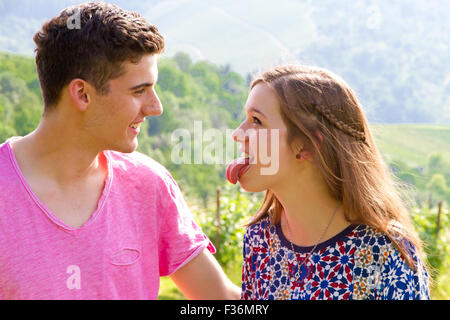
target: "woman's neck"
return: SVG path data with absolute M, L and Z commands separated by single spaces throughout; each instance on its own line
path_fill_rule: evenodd
M 272 190 L 277 198 L 280 202 L 283 208 L 281 216 L 281 226 L 284 234 L 288 240 L 299 246 L 313 246 L 319 242 L 326 241 L 340 232 L 350 225 L 345 217 L 341 202 L 333 198 L 330 194 L 328 188 L 320 174 L 309 174 L 307 179 L 295 179 L 295 177 L 290 181 L 285 181 L 281 187 Z M 324 230 L 328 227 L 324 234 Z M 335 209 L 337 210 L 334 216 Z M 319 238 L 323 235 L 322 239 Z

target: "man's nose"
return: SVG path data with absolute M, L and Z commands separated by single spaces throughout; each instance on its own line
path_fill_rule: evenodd
M 145 100 L 145 104 L 143 107 L 143 112 L 147 118 L 148 115 L 149 116 L 158 116 L 162 115 L 163 111 L 163 107 L 161 102 L 156 92 L 153 87 L 149 94 L 149 98 Z

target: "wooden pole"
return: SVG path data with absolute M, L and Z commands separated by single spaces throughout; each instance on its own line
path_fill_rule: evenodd
M 440 228 L 441 221 L 442 207 L 443 203 L 441 200 L 438 205 L 437 224 L 436 222 L 436 236 L 437 238 Z
M 219 251 L 220 245 L 220 228 L 221 224 L 220 213 L 220 199 L 221 189 L 219 188 L 217 188 L 216 207 L 216 231 L 215 246 L 217 251 Z

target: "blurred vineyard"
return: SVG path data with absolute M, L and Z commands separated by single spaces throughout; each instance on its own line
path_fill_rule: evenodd
M 261 194 L 247 194 L 241 188 L 228 186 L 223 190 L 219 190 L 220 198 L 220 204 L 212 205 L 205 209 L 200 203 L 191 202 L 190 206 L 196 220 L 214 244 L 217 250 L 215 256 L 228 276 L 239 287 L 241 283 L 242 251 L 242 240 L 245 229 L 245 225 L 257 210 L 261 201 Z M 432 281 L 431 296 L 432 300 L 450 300 L 450 221 L 449 210 L 446 202 L 440 202 L 435 206 L 429 207 L 429 203 L 421 207 L 416 206 L 411 208 L 411 216 L 415 224 L 416 229 L 422 239 L 430 268 Z M 177 299 L 186 299 L 169 278 L 161 278 L 160 300 Z

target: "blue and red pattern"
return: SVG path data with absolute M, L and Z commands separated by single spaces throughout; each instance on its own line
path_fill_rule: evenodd
M 273 299 L 277 300 L 292 299 L 308 300 L 323 299 L 340 299 L 344 300 L 359 299 L 429 299 L 428 275 L 422 261 L 416 256 L 414 247 L 408 242 L 403 241 L 407 246 L 417 266 L 417 271 L 413 271 L 394 246 L 389 237 L 372 227 L 364 225 L 351 225 L 334 237 L 318 245 L 315 251 L 303 265 L 312 247 L 302 247 L 293 245 L 294 252 L 289 242 L 284 236 L 280 225 L 270 226 L 270 221 L 267 217 L 246 229 L 243 248 L 244 260 L 242 278 L 242 299 Z M 300 272 L 297 266 L 301 266 Z

